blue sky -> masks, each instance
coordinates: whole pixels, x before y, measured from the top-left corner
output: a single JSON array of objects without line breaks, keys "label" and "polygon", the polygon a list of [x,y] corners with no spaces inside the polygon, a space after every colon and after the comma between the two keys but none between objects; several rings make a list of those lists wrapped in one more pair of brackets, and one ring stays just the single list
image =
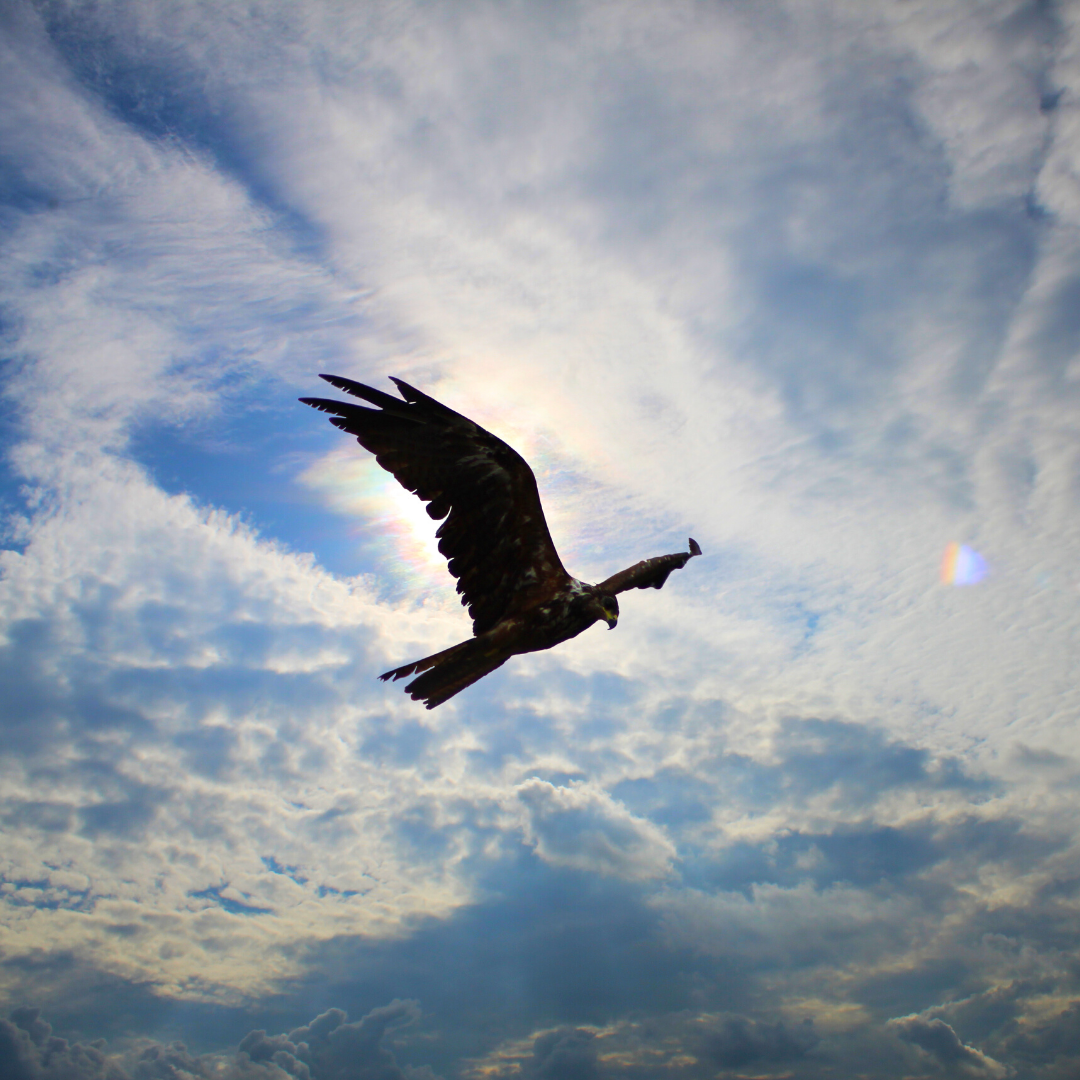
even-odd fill
[{"label": "blue sky", "polygon": [[[1062,1],[336,3],[16,2],[0,13],[0,315],[4,348],[0,559],[0,994],[0,1059],[21,1078],[260,1080],[705,1077],[1007,1077],[1064,1080],[1080,1070],[1077,652],[1080,641],[1080,12]],[[626,594],[619,626],[510,663],[431,713],[375,675],[463,639],[470,631],[420,505],[297,396],[323,393],[322,370],[388,389],[401,376],[510,441],[534,465],[554,539],[570,571],[589,581],[697,538],[705,551],[657,593]],[[949,544],[966,544],[987,566],[977,584],[945,584],[939,568]]]}]

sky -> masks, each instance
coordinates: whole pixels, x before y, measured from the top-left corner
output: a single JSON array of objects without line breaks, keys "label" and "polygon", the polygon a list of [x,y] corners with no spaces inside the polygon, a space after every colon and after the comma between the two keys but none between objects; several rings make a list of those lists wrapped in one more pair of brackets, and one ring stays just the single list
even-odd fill
[{"label": "sky", "polygon": [[[0,724],[0,1073],[15,1080],[339,1080],[1068,1079],[1080,1074],[1080,739],[1080,5],[1016,0],[8,0],[0,10]],[[471,631],[421,505],[298,396],[329,393],[320,371],[390,389],[400,376],[509,441],[534,467],[554,541],[570,572],[589,582],[697,539],[704,551],[662,589],[623,594],[620,625],[518,658],[430,713],[377,674],[465,639]]]}]

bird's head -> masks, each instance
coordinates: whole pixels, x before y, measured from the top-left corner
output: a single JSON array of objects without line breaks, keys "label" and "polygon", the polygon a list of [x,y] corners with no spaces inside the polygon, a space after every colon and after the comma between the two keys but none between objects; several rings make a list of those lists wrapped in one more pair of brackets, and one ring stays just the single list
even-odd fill
[{"label": "bird's head", "polygon": [[613,629],[617,623],[619,615],[619,606],[615,595],[594,594],[591,600],[589,610],[598,619],[606,622],[609,629]]}]

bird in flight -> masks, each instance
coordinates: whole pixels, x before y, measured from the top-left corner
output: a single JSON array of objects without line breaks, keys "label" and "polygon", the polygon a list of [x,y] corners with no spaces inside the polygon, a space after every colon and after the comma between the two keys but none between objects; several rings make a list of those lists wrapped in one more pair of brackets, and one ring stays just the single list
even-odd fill
[{"label": "bird in flight", "polygon": [[307,397],[298,400],[330,415],[331,424],[354,436],[399,483],[426,503],[430,518],[443,521],[435,534],[473,623],[473,637],[450,648],[380,675],[382,681],[416,676],[404,690],[432,709],[504,664],[512,655],[549,649],[601,621],[613,629],[619,617],[617,594],[635,588],[661,588],[670,574],[702,551],[691,537],[688,551],[646,559],[592,586],[573,577],[563,567],[547,527],[534,475],[526,461],[508,444],[465,417],[395,377],[400,399],[347,378],[322,374],[332,386],[377,407],[371,408],[344,401]]}]

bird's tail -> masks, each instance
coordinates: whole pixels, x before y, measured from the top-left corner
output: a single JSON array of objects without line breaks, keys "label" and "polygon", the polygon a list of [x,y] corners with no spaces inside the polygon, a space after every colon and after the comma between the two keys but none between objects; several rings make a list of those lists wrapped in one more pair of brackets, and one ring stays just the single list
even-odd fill
[{"label": "bird's tail", "polygon": [[380,680],[397,680],[413,675],[420,676],[405,686],[405,690],[415,700],[423,700],[427,709],[432,709],[496,669],[508,659],[509,654],[494,650],[482,638],[472,638],[448,649],[379,675]]}]

